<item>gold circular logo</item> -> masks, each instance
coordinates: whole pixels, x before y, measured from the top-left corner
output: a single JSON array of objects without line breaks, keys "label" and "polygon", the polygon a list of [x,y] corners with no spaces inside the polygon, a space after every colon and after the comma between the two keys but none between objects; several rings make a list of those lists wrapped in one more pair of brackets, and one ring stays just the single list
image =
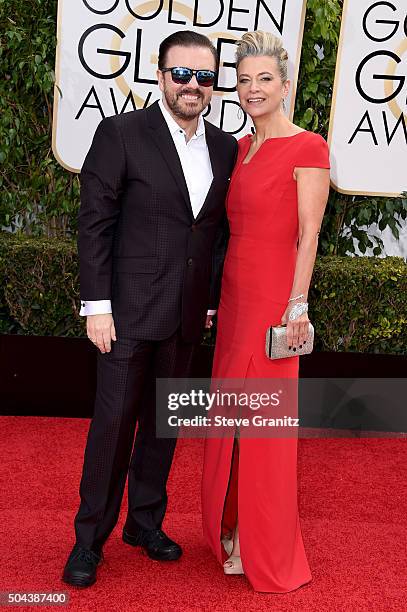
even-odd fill
[{"label": "gold circular logo", "polygon": [[[407,119],[406,113],[405,115],[399,105],[395,97],[387,103],[392,113],[398,120],[403,113],[406,119]],[[402,41],[402,42],[399,46],[395,51],[396,55],[401,58],[407,51],[407,38]],[[390,60],[387,67],[386,74],[389,76],[395,76],[396,71],[398,64],[392,60]],[[392,80],[386,80],[384,88],[386,96],[391,96],[394,92]]]}]

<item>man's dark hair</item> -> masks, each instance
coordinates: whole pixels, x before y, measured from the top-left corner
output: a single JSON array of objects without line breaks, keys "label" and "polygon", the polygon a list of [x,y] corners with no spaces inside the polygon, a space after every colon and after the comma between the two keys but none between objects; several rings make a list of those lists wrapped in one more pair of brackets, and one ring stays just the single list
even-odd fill
[{"label": "man's dark hair", "polygon": [[161,70],[167,66],[165,65],[168,51],[173,47],[177,46],[190,47],[202,47],[207,48],[212,52],[215,62],[215,68],[217,71],[219,62],[217,50],[209,38],[196,32],[186,30],[188,31],[181,31],[173,33],[162,41],[159,48],[158,67]]}]

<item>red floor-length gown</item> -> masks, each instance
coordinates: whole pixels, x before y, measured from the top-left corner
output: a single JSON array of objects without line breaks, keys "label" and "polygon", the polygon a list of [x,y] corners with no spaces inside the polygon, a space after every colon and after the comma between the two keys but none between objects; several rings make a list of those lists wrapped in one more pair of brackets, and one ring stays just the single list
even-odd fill
[{"label": "red floor-length gown", "polygon": [[[239,142],[239,154],[231,182],[226,205],[230,228],[230,239],[225,260],[219,309],[217,338],[212,375],[213,379],[298,378],[298,357],[276,360],[269,360],[265,354],[265,332],[270,325],[279,325],[291,293],[297,256],[298,226],[297,184],[293,176],[294,167],[329,168],[328,146],[321,136],[304,131],[290,137],[272,138],[265,141],[248,163],[243,163],[250,149],[251,135],[245,136]],[[233,432],[229,437],[206,437],[202,486],[203,535],[221,564],[227,557],[220,539],[234,527],[238,513],[241,558],[245,574],[256,591],[281,593],[294,590],[312,579],[303,544],[297,504],[297,438],[250,438],[240,435],[239,447],[235,444]]]}]

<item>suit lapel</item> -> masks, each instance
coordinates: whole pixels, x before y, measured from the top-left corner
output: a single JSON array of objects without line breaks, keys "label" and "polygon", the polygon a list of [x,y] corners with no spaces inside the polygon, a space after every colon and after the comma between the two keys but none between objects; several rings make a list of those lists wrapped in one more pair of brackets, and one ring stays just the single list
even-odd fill
[{"label": "suit lapel", "polygon": [[222,165],[222,159],[223,159],[221,147],[218,142],[214,131],[210,128],[212,128],[211,124],[205,121],[206,130],[205,131],[206,137],[206,141],[208,148],[212,169],[214,180],[219,176]]},{"label": "suit lapel", "polygon": [[165,120],[161,112],[157,102],[147,109],[147,116],[153,140],[160,151],[172,174],[183,196],[189,214],[194,218],[187,186],[178,154],[172,137]]},{"label": "suit lapel", "polygon": [[222,165],[222,161],[221,157],[222,153],[221,148],[218,144],[215,136],[210,124],[205,121],[205,136],[209,154],[213,175],[213,179],[202,207],[198,214],[197,219],[204,215],[210,199],[212,190],[213,190],[219,175]]}]

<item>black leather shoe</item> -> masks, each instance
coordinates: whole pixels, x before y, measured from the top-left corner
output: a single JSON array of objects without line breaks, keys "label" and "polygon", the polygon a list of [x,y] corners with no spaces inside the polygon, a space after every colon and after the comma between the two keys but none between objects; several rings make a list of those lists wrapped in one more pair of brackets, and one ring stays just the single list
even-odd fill
[{"label": "black leather shoe", "polygon": [[161,529],[139,531],[136,535],[128,533],[125,526],[122,537],[124,542],[133,546],[141,546],[151,559],[161,561],[167,561],[178,560],[182,554],[182,550],[180,546],[169,538],[166,535]]},{"label": "black leather shoe", "polygon": [[92,550],[84,548],[84,547],[76,543],[69,557],[65,566],[62,578],[64,582],[73,586],[82,587],[86,587],[90,586],[96,582],[96,572],[98,564],[103,560],[103,552],[98,553]]}]

